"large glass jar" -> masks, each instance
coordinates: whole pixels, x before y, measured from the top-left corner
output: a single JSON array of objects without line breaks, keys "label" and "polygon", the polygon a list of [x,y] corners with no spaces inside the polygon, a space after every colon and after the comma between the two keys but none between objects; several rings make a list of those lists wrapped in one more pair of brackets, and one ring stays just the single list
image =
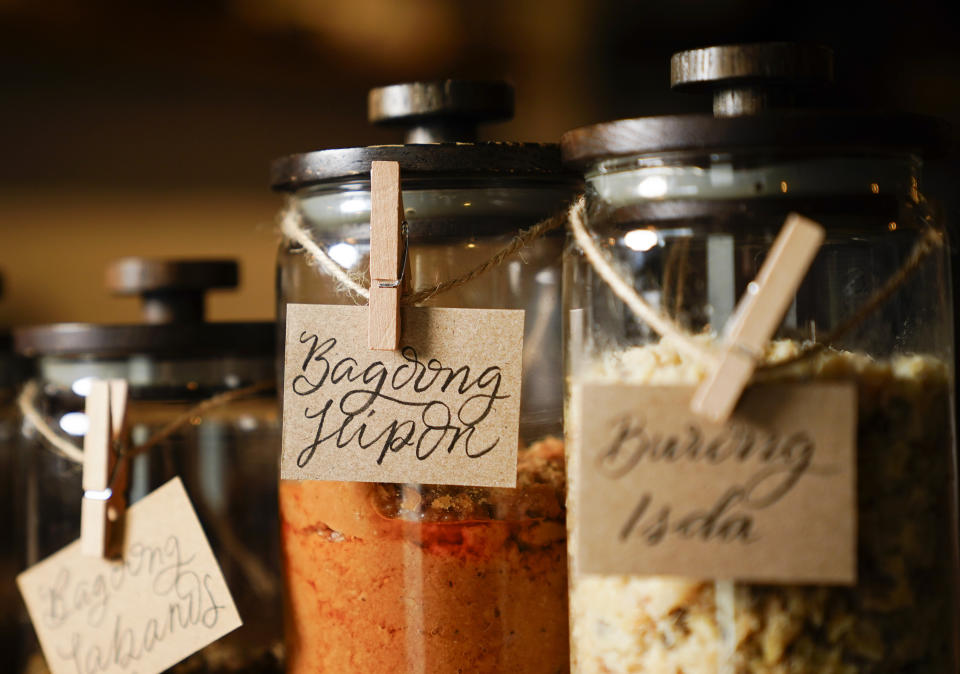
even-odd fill
[{"label": "large glass jar", "polygon": [[[775,99],[759,89],[730,89],[734,51],[750,63],[773,63],[764,73],[784,77],[806,56],[779,61],[788,45],[698,50],[674,57],[674,81],[711,80],[718,87],[716,115],[642,118],[584,128],[563,137],[564,157],[586,169],[586,223],[617,269],[641,295],[706,345],[717,340],[738,299],[746,292],[789,213],[798,212],[821,223],[827,236],[760,365],[788,359],[856,315],[855,326],[816,355],[765,375],[766,381],[849,381],[857,391],[856,452],[857,577],[854,585],[747,583],[675,577],[583,573],[576,549],[571,554],[571,631],[575,672],[698,672],[941,673],[957,671],[957,541],[952,393],[953,352],[951,284],[943,232],[921,192],[919,154],[935,135],[936,125],[916,118],[854,113],[769,109]],[[710,371],[638,320],[600,277],[575,244],[564,264],[569,410],[579,409],[584,384],[623,383],[639,387],[699,384]],[[568,420],[569,516],[571,536],[592,523],[583,519],[575,482],[580,466],[600,448],[575,445]],[[924,257],[880,306],[860,317],[859,310],[914,257],[919,239],[927,242]]]},{"label": "large glass jar", "polygon": [[[207,288],[235,286],[238,272],[233,262],[166,263],[130,258],[111,267],[110,282],[116,292],[144,294],[145,323],[129,325],[62,324],[18,329],[14,334],[18,351],[36,358],[37,373],[32,403],[44,423],[61,437],[81,447],[85,431],[84,398],[91,379],[121,378],[130,384],[126,418],[134,445],[138,446],[212,396],[254,387],[258,390],[199,412],[151,449],[131,459],[127,497],[131,505],[171,479],[179,475],[193,504],[243,621],[243,626],[171,668],[170,672],[282,672],[281,593],[275,457],[281,434],[275,393],[274,323],[214,323],[203,321],[203,293]],[[79,538],[82,466],[59,453],[29,421],[24,421],[18,481],[24,513],[24,540],[19,542],[31,566]],[[25,624],[23,641],[30,653],[22,672],[47,671],[31,627]]]},{"label": "large glass jar", "polygon": [[[541,238],[477,279],[424,301],[425,306],[518,309],[526,311],[517,488],[284,480],[280,491],[286,594],[288,671],[299,673],[323,671],[406,672],[562,672],[568,667],[560,319],[560,257],[564,236],[558,231]],[[412,132],[424,144],[321,151],[280,160],[274,167],[275,187],[293,194],[291,204],[315,241],[350,273],[363,275],[368,268],[370,199],[368,178],[371,160],[392,160],[400,163],[402,196],[409,229],[409,257],[405,271],[414,291],[430,288],[485,261],[524,229],[564,209],[580,184],[561,168],[557,146],[489,143],[440,143],[447,105],[478,89],[455,82],[444,86],[422,85],[391,87],[373,93],[374,115],[391,92],[412,92],[406,111],[392,110],[392,120],[418,109],[422,126]],[[336,281],[317,270],[298,245],[285,241],[279,253],[279,308],[289,303],[352,304],[356,298],[338,290]],[[479,90],[486,101],[504,99],[509,90],[497,86]],[[489,107],[469,113],[479,116],[497,112]],[[425,92],[444,92],[439,97],[421,96]]]}]

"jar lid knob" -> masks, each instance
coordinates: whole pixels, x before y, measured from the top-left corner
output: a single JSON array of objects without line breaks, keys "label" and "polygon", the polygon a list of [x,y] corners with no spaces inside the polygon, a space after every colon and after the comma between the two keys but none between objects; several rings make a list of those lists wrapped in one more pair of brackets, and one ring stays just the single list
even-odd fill
[{"label": "jar lid knob", "polygon": [[476,128],[479,123],[511,119],[514,111],[514,90],[509,84],[499,81],[442,80],[442,81],[404,83],[371,89],[368,96],[368,117],[370,122],[382,126],[406,128],[405,142],[409,144],[476,141]]},{"label": "jar lid knob", "polygon": [[205,291],[220,288],[236,288],[238,284],[238,263],[232,260],[160,260],[138,257],[125,257],[112,262],[107,268],[106,281],[107,288],[117,295],[140,295],[143,301],[141,306],[145,323],[156,324],[183,322],[197,323],[205,321]]},{"label": "jar lid knob", "polygon": [[713,108],[715,117],[727,117],[756,114],[766,109],[796,106],[798,94],[827,87],[834,80],[834,59],[832,49],[823,45],[785,42],[760,43],[716,46],[677,52],[671,58],[671,87],[690,91],[711,90],[714,94]]}]

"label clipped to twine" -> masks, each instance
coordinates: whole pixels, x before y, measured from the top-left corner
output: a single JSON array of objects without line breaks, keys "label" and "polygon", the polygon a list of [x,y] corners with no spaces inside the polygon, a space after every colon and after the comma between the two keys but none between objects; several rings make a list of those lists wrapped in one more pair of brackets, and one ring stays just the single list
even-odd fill
[{"label": "label clipped to twine", "polygon": [[[277,384],[272,380],[264,380],[248,386],[217,394],[195,405],[174,418],[143,442],[132,447],[121,444],[117,457],[118,461],[127,461],[152,450],[182,428],[193,425],[208,412],[235,401],[273,390]],[[217,537],[223,547],[239,564],[255,592],[260,596],[269,597],[275,593],[279,581],[254,553],[247,549],[229,526],[218,518],[208,518],[215,528]],[[30,380],[25,384],[17,398],[17,403],[24,420],[36,430],[54,453],[71,462],[82,465],[84,461],[84,451],[79,447],[53,430],[36,407],[35,401],[40,390],[38,380]]]},{"label": "label clipped to twine", "polygon": [[180,478],[174,478],[133,505],[125,515],[126,532],[121,559],[111,560],[82,554],[80,540],[70,544],[17,575],[17,584],[44,655],[45,667],[53,674],[74,674],[81,672],[160,674],[243,624],[229,587]]},{"label": "label clipped to twine", "polygon": [[[333,279],[337,289],[367,300],[367,306],[287,303],[281,477],[285,480],[336,480],[354,482],[433,484],[513,488],[516,484],[521,381],[524,347],[538,353],[538,344],[525,343],[525,312],[520,310],[415,306],[471,282],[548,232],[562,228],[567,217],[564,210],[515,234],[491,256],[455,278],[412,292],[410,229],[404,214],[400,163],[375,160],[370,171],[369,284],[336,263],[314,239],[295,202],[290,200],[280,218],[283,235],[305,251],[306,261]],[[365,382],[381,373],[384,378],[377,390],[359,391],[352,382],[357,377],[335,375],[345,367],[362,374]],[[412,374],[424,367],[431,372],[448,372],[429,380]],[[357,433],[354,419],[362,415],[362,425]]]}]

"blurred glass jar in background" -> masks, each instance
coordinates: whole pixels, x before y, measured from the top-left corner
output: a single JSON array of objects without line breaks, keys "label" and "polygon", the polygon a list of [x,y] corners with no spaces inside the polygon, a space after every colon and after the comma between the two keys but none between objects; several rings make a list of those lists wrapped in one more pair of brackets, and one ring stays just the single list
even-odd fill
[{"label": "blurred glass jar in background", "polygon": [[[236,287],[237,264],[227,261],[164,262],[130,257],[111,265],[107,280],[114,293],[142,295],[144,323],[127,325],[56,324],[15,330],[16,350],[37,360],[34,404],[48,426],[80,447],[85,433],[84,398],[91,379],[121,378],[129,382],[128,422],[134,446],[143,443],[168,424],[212,396],[261,384],[261,391],[206,410],[150,450],[131,459],[128,496],[131,505],[174,477],[180,476],[200,520],[243,621],[243,626],[172,668],[171,672],[282,672],[282,645],[276,461],[280,427],[275,393],[274,323],[221,323],[204,321],[204,294],[208,289]],[[80,537],[81,466],[58,453],[29,423],[24,422],[18,488],[25,519],[22,547],[31,566]],[[26,625],[24,639],[33,651],[23,671],[40,672],[47,670],[30,626]]]},{"label": "blurred glass jar in background", "polygon": [[[19,546],[21,519],[16,498],[16,468],[18,436],[18,415],[16,407],[16,395],[20,385],[29,375],[29,361],[14,354],[12,337],[8,329],[0,327],[0,521],[6,523],[0,529],[0,606],[6,607],[0,614],[0,670],[13,671],[21,656],[18,607],[20,603],[14,578],[24,565],[23,549]],[[0,275],[0,300],[4,293],[3,277]]]},{"label": "blurred glass jar in background", "polygon": [[[715,89],[715,115],[662,116],[610,122],[569,132],[563,138],[564,158],[585,170],[587,183],[586,221],[635,290],[701,340],[715,340],[753,279],[787,215],[794,211],[820,222],[827,237],[762,361],[772,363],[788,359],[856,314],[909,260],[920,237],[944,235],[920,191],[921,152],[940,141],[938,124],[910,116],[794,107],[803,88],[832,72],[832,57],[826,50],[779,44],[697,50],[674,56],[674,84]],[[952,304],[946,245],[933,250],[888,300],[818,355],[772,375],[774,381],[844,380],[857,387],[857,582],[851,586],[733,583],[731,606],[721,603],[721,582],[665,576],[600,575],[580,572],[576,550],[570,559],[573,668],[580,672],[957,672],[957,539],[952,394],[953,361]],[[697,385],[709,372],[635,317],[602,280],[575,245],[564,267],[569,407],[578,407],[583,384],[619,382],[636,386]],[[582,518],[574,482],[579,467],[600,448],[569,445],[571,531],[592,526]]]},{"label": "blurred glass jar in background", "polygon": [[[283,481],[280,491],[286,591],[288,669],[292,672],[341,671],[388,672],[559,672],[567,669],[566,555],[562,434],[562,383],[560,309],[560,259],[564,235],[558,230],[536,241],[483,275],[423,303],[427,306],[525,310],[519,464],[517,489],[347,482]],[[565,208],[581,184],[561,166],[557,145],[475,142],[474,123],[512,115],[512,89],[498,83],[448,83],[395,85],[370,92],[371,120],[408,128],[407,144],[317,151],[280,159],[273,166],[273,188],[292,194],[291,206],[317,244],[351,274],[365,275],[369,266],[370,165],[373,160],[399,161],[410,248],[405,274],[415,292],[458,277],[488,259],[523,230]],[[314,266],[299,245],[285,241],[278,259],[278,306],[282,313],[288,303],[353,304],[357,300]]]}]

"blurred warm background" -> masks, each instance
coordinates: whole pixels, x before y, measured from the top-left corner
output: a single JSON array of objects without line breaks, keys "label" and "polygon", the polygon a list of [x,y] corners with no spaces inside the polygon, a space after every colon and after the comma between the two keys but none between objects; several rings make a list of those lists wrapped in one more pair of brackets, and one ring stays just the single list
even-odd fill
[{"label": "blurred warm background", "polygon": [[[238,257],[242,264],[242,289],[213,297],[210,311],[215,319],[267,318],[273,315],[274,214],[281,200],[267,186],[267,163],[278,155],[317,148],[396,141],[395,133],[366,125],[366,89],[393,82],[442,77],[505,78],[516,86],[517,113],[514,121],[484,130],[487,139],[554,141],[568,128],[615,117],[709,109],[709,101],[668,92],[668,56],[678,49],[744,40],[800,39],[824,42],[837,48],[839,89],[852,101],[938,115],[960,128],[960,25],[954,3],[932,1],[767,3],[760,0],[686,0],[622,2],[615,0],[146,0],[0,0],[0,270],[6,278],[6,294],[0,302],[0,325],[73,320],[120,321],[137,319],[136,300],[110,298],[103,289],[104,263],[121,255]],[[958,172],[954,155],[932,167],[931,180],[952,200]]]}]

